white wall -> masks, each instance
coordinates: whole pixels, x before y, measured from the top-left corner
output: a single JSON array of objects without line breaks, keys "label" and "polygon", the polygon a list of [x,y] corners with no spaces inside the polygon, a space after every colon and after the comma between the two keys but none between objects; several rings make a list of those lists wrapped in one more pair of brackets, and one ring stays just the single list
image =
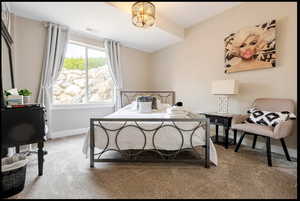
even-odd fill
[{"label": "white wall", "polygon": [[53,109],[52,112],[52,118],[53,116],[51,123],[52,131],[50,134],[50,138],[62,137],[86,132],[88,127],[89,127],[89,119],[92,118],[101,118],[113,112],[113,107],[107,106],[105,107],[101,107],[79,108],[75,108]]},{"label": "white wall", "polygon": [[[211,112],[217,109],[217,100],[216,96],[210,94],[210,88],[213,80],[229,78],[238,80],[240,83],[240,94],[233,96],[229,113],[245,113],[245,109],[252,103],[255,98],[263,97],[284,98],[289,98],[297,102],[297,3],[252,3],[243,3],[218,15],[208,19],[186,30],[184,42],[169,47],[152,54],[150,67],[151,71],[151,85],[153,89],[167,89],[176,91],[177,99],[181,99],[187,108],[196,111]],[[258,70],[239,72],[228,74],[224,74],[224,38],[229,34],[235,32],[244,27],[263,23],[271,19],[277,19],[277,67],[269,69]],[[292,148],[297,148],[297,133],[295,128],[294,135],[287,138],[287,145]],[[280,144],[277,142],[271,142],[274,144]]]}]

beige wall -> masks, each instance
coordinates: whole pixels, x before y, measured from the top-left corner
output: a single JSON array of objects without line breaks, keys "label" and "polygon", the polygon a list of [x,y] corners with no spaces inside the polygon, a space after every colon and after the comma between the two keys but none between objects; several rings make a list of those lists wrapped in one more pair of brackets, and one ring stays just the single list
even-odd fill
[{"label": "beige wall", "polygon": [[[186,107],[195,111],[201,111],[205,112],[216,111],[217,97],[210,94],[210,88],[212,80],[229,78],[238,80],[240,83],[240,94],[232,96],[230,112],[237,113],[244,113],[247,106],[256,98],[262,97],[285,98],[290,98],[297,101],[297,3],[262,3],[255,2],[251,3],[244,3],[196,25],[186,30],[184,42],[172,46],[152,54],[150,67],[151,71],[151,85],[152,89],[176,90],[177,99],[181,99],[184,103]],[[278,56],[276,68],[240,72],[229,74],[224,74],[224,39],[226,35],[237,31],[241,28],[262,23],[272,19],[277,19],[277,48]],[[289,147],[293,148],[297,147],[296,132],[286,140]]]},{"label": "beige wall", "polygon": [[15,17],[15,24],[14,41],[15,49],[15,64],[14,68],[15,84],[18,89],[22,88],[26,88],[30,89],[33,93],[34,101],[38,93],[38,88],[40,80],[41,71],[43,55],[45,38],[46,38],[46,30],[43,26],[41,22],[36,21],[25,18],[19,17]]},{"label": "beige wall", "polygon": [[151,77],[150,73],[149,75],[149,70],[150,54],[138,50],[125,47],[121,47],[121,55],[122,69],[123,75],[124,89],[127,90],[145,90],[149,89],[149,80]]}]

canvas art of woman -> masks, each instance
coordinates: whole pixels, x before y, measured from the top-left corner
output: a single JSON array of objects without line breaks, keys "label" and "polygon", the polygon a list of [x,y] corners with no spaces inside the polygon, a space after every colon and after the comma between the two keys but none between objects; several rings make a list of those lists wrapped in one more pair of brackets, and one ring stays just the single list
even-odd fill
[{"label": "canvas art of woman", "polygon": [[276,21],[272,20],[271,22],[258,25],[253,27],[249,27],[242,29],[236,33],[231,34],[225,38],[225,73],[235,72],[248,70],[270,68],[275,66],[276,53],[275,44],[275,33]]}]

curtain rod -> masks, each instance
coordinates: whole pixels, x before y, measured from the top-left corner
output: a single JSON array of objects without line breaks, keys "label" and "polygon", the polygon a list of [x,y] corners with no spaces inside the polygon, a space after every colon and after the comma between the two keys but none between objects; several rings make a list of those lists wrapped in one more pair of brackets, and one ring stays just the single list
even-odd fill
[{"label": "curtain rod", "polygon": [[119,41],[108,38],[103,38],[90,33],[78,30],[70,29],[70,34],[74,34],[73,35],[89,39],[94,40],[101,41],[99,42],[104,42],[106,40],[112,40],[120,43],[121,47],[122,46],[124,45]]},{"label": "curtain rod", "polygon": [[44,27],[48,28],[50,23],[54,25],[57,25],[61,27],[66,30],[70,29],[69,28],[68,26],[59,24],[57,23],[50,22],[46,21],[42,21],[42,23]]},{"label": "curtain rod", "polygon": [[[111,40],[118,42],[119,42],[120,46],[122,46],[126,47],[131,48],[131,47],[123,45],[120,41],[113,40],[114,39],[105,38],[101,38],[88,33],[82,31],[78,31],[70,28],[68,26],[55,23],[47,21],[42,21],[43,26],[47,28],[48,26],[49,28],[49,23],[50,23],[60,26],[64,29],[69,29],[70,33],[72,34],[72,33],[76,35],[77,34],[81,36],[82,37],[90,38],[91,39],[98,40],[104,42],[106,40]],[[90,37],[89,37],[85,35],[90,35]]]}]

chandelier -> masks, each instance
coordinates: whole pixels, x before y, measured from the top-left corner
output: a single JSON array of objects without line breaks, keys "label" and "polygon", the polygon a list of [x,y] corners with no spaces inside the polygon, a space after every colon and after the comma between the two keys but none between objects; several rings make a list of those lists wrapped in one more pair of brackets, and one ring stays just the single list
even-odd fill
[{"label": "chandelier", "polygon": [[150,2],[137,2],[132,5],[132,23],[136,26],[142,28],[147,28],[153,26],[155,23],[155,5]]}]

